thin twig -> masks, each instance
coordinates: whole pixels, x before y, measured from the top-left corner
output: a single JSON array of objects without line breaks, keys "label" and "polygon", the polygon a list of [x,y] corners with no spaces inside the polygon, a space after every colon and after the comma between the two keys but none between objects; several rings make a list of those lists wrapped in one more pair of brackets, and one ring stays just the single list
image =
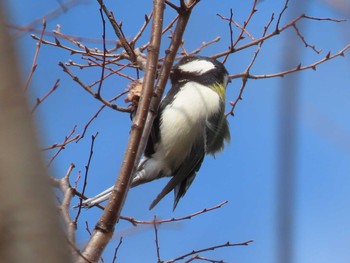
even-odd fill
[{"label": "thin twig", "polygon": [[[224,20],[228,21],[234,24],[238,29],[243,30],[246,35],[252,40],[256,40],[255,39],[248,31],[248,30],[235,21],[233,19],[233,15],[232,18],[230,14],[230,18],[225,17],[222,15],[221,14],[217,14],[217,16],[221,18],[223,20]],[[232,46],[233,44],[233,39],[232,39],[231,44]],[[231,30],[230,28],[230,32],[231,34]],[[232,35],[231,39],[232,37],[233,37]]]},{"label": "thin twig", "polygon": [[[54,30],[51,32],[46,31],[44,34],[46,36],[52,36],[52,37],[56,36],[60,36],[64,38],[73,43],[73,42],[77,41],[92,43],[101,43],[101,39],[85,37],[74,35],[63,34],[63,33],[56,30]],[[28,32],[35,33],[40,35],[42,30],[40,28],[40,30],[33,28],[28,28],[28,27],[11,24],[7,24],[8,27],[14,30],[16,30],[22,32]],[[108,44],[116,44],[116,42],[119,47],[121,46],[119,41],[111,40],[106,40],[107,45]],[[47,18],[45,15],[44,18],[45,16],[47,20]]]},{"label": "thin twig", "polygon": [[[233,37],[232,20],[233,22],[233,11],[231,7],[230,9],[230,17],[229,22],[230,38],[230,46],[232,47],[234,46]],[[241,32],[245,31],[245,28],[242,28]]]},{"label": "thin twig", "polygon": [[116,248],[115,249],[113,257],[112,263],[115,263],[117,258],[117,254],[119,250],[119,249],[121,246],[123,241],[123,237],[120,237],[119,242]]},{"label": "thin twig", "polygon": [[113,13],[109,11],[103,2],[103,0],[97,0],[101,7],[103,11],[109,20],[117,36],[121,42],[125,50],[130,57],[130,60],[136,64],[137,62],[136,54],[135,54],[133,49],[129,43],[126,39],[121,28],[114,18]]},{"label": "thin twig", "polygon": [[90,229],[89,225],[87,221],[85,221],[85,229],[91,237],[92,233]]},{"label": "thin twig", "polygon": [[[162,34],[163,35],[170,30],[171,30],[171,29],[178,20],[179,16],[178,14],[170,23],[169,21],[169,24],[163,29]],[[149,45],[149,42],[147,42],[147,43],[140,47],[139,48],[140,51],[144,51]]]},{"label": "thin twig", "polygon": [[33,61],[29,75],[27,78],[24,88],[24,89],[26,92],[30,84],[31,80],[38,65],[37,62],[38,57],[41,46],[43,39],[44,34],[46,27],[46,20],[44,19],[42,19],[42,30],[40,36],[37,43],[36,44],[36,49]]},{"label": "thin twig", "polygon": [[[232,35],[231,38],[231,44],[229,48],[231,51],[231,53],[227,53],[224,58],[223,63],[225,63],[228,58],[229,55],[234,51],[237,44],[244,38],[243,35],[246,31],[246,28],[251,20],[253,16],[257,11],[256,6],[258,1],[256,0],[254,0],[254,2],[251,10],[248,16],[248,17],[244,23],[242,28],[235,42],[232,41]],[[229,24],[231,35],[233,32],[231,24],[230,22]]]},{"label": "thin twig", "polygon": [[[96,49],[90,49],[87,47],[81,44],[82,48],[82,50],[74,49],[68,46],[64,45],[56,38],[55,37],[55,42],[53,42],[46,40],[42,39],[41,43],[44,44],[56,47],[61,48],[68,51],[72,54],[78,54],[85,55],[98,56],[102,57],[104,52],[96,51]],[[106,54],[106,57],[114,58],[119,60],[127,58],[128,57],[124,55],[126,54],[115,54],[111,53],[113,54]],[[37,40],[41,39],[37,36],[33,34],[32,33],[31,37],[36,40]]]},{"label": "thin twig", "polygon": [[279,32],[279,27],[281,19],[284,13],[287,9],[288,7],[289,0],[286,0],[283,9],[282,7],[282,11],[279,14],[276,25],[276,27],[275,31],[278,32]]},{"label": "thin twig", "polygon": [[60,148],[57,151],[50,160],[47,166],[50,166],[54,160],[62,150],[64,150],[66,145],[73,141],[77,140],[79,137],[79,135],[78,135],[71,139],[70,138],[75,132],[77,125],[75,125],[70,133],[66,136],[65,137],[64,142],[60,144],[55,144],[47,148],[44,148],[44,150],[46,150],[56,148],[56,146]]},{"label": "thin twig", "polygon": [[[91,123],[94,121],[106,106],[104,103],[100,108],[90,119],[85,125],[83,129],[83,131],[81,135],[77,141],[77,142],[83,138],[84,138],[86,132]],[[116,100],[122,96],[129,92],[129,90],[127,90],[123,92],[111,99],[109,102],[112,102]]]},{"label": "thin twig", "polygon": [[[225,201],[213,207],[207,208],[201,210],[186,216],[174,218],[165,219],[156,221],[156,224],[160,225],[161,224],[172,222],[176,222],[185,220],[189,220],[199,215],[215,210],[220,208],[224,205],[228,203],[228,201]],[[154,220],[149,220],[147,221],[134,219],[134,218],[122,216],[121,219],[126,220],[130,222],[134,225],[145,224],[154,224]]]},{"label": "thin twig", "polygon": [[322,51],[322,49],[317,50],[315,46],[316,45],[310,45],[305,39],[305,38],[300,32],[297,26],[294,23],[293,28],[295,29],[297,36],[301,39],[305,46],[305,47],[309,47],[318,54],[320,54]]},{"label": "thin twig", "polygon": [[123,112],[130,112],[132,108],[128,107],[121,107],[115,104],[111,103],[107,100],[102,97],[97,93],[92,90],[89,86],[85,84],[75,75],[61,62],[59,62],[59,66],[63,68],[64,72],[65,72],[76,82],[82,87],[95,98],[100,101],[107,106],[115,110]]},{"label": "thin twig", "polygon": [[36,101],[36,103],[31,111],[32,115],[41,104],[41,103],[49,97],[59,86],[60,79],[57,79],[55,83],[51,89],[41,98],[37,98]]},{"label": "thin twig", "polygon": [[299,20],[306,19],[320,21],[343,22],[344,20],[333,19],[329,18],[320,18],[309,16],[302,14],[282,27],[277,30],[275,30],[271,33],[264,36],[248,43],[234,48],[233,49],[229,49],[223,52],[221,52],[211,56],[212,57],[217,59],[218,58],[226,56],[231,53],[237,52],[251,47],[257,45],[261,44],[260,43],[277,35],[296,24]]},{"label": "thin twig", "polygon": [[[250,78],[243,77],[242,80],[242,84],[238,95],[235,101],[230,103],[232,107],[231,108],[230,112],[226,114],[226,116],[231,115],[232,115],[233,117],[235,108],[239,100],[242,100],[242,95],[245,88],[248,80]],[[264,42],[263,40],[262,42],[260,42],[255,52],[251,61],[244,72],[246,77],[249,73],[256,60],[259,53]],[[264,37],[266,35],[267,31],[271,25],[274,19],[274,14],[272,14],[270,20],[264,28],[264,33],[263,31],[262,37]]]},{"label": "thin twig", "polygon": [[155,240],[156,250],[158,263],[162,263],[162,261],[160,257],[160,250],[158,237],[158,233],[156,216],[154,216],[153,224],[155,235]]},{"label": "thin twig", "polygon": [[147,27],[153,16],[153,10],[148,17],[145,13],[145,21],[141,28],[140,28],[139,32],[138,32],[130,43],[130,44],[133,48],[140,37],[141,37]]},{"label": "thin twig", "polygon": [[216,260],[203,257],[198,254],[195,255],[189,259],[183,262],[184,263],[189,263],[193,261],[198,260],[214,263],[224,263],[224,261],[222,260]]},{"label": "thin twig", "polygon": [[[87,164],[85,167],[85,171],[83,187],[81,192],[83,196],[85,194],[85,190],[87,185],[88,174],[92,158],[93,154],[94,145],[96,137],[98,136],[98,132],[94,135],[92,135],[92,137],[89,156]],[[82,207],[82,203],[83,199],[81,197],[79,202],[78,209],[74,222],[77,223],[81,212]]]},{"label": "thin twig", "polygon": [[246,77],[250,79],[263,79],[279,77],[283,77],[286,75],[300,71],[311,69],[316,70],[317,66],[327,61],[341,56],[342,57],[344,56],[346,51],[350,50],[350,44],[348,44],[348,45],[338,52],[332,55],[328,52],[325,57],[311,64],[304,66],[300,64],[295,67],[295,68],[280,72],[271,74],[253,75],[252,74],[246,75],[245,73],[230,75],[229,78],[232,79],[241,78]]},{"label": "thin twig", "polygon": [[249,244],[249,243],[253,242],[253,240],[249,240],[241,243],[233,243],[227,242],[223,244],[210,247],[202,249],[197,250],[193,250],[190,252],[181,256],[177,257],[177,258],[166,261],[162,261],[165,263],[172,263],[183,259],[190,256],[204,252],[221,248],[226,247],[244,246],[248,246]]},{"label": "thin twig", "polygon": [[78,140],[82,137],[80,135],[76,135],[76,136],[70,139],[65,140],[63,143],[56,143],[48,147],[42,149],[42,151],[53,150],[51,149],[59,148],[63,148],[70,143],[76,141],[80,141]]},{"label": "thin twig", "polygon": [[107,51],[106,46],[106,23],[103,14],[102,10],[102,6],[101,5],[99,9],[102,22],[102,27],[103,31],[102,35],[103,45],[103,57],[101,69],[101,75],[99,85],[97,91],[98,96],[100,96],[101,92],[102,84],[104,79],[104,75],[106,62],[106,55]]},{"label": "thin twig", "polygon": [[202,50],[210,45],[211,45],[220,41],[221,39],[221,37],[217,37],[212,40],[206,42],[202,42],[201,46],[189,53],[192,55],[197,54],[202,51]]}]

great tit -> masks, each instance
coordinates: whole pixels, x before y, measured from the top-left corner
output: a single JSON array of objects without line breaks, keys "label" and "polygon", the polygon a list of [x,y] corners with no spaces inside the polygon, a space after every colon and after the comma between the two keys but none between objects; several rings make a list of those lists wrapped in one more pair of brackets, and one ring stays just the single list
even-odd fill
[{"label": "great tit", "polygon": [[[213,155],[223,149],[225,142],[230,142],[230,135],[228,123],[225,116],[225,95],[228,82],[228,73],[223,64],[212,58],[200,56],[188,56],[181,59],[171,70],[170,78],[172,86],[160,105],[157,116],[154,121],[144,153],[144,157],[139,164],[132,181],[131,188],[163,177],[170,177],[169,181],[164,188],[150,205],[151,210],[165,196],[174,189],[174,211],[181,197],[183,197],[193,181],[207,153]],[[84,207],[91,207],[109,198],[112,187],[98,195],[82,202]]]}]

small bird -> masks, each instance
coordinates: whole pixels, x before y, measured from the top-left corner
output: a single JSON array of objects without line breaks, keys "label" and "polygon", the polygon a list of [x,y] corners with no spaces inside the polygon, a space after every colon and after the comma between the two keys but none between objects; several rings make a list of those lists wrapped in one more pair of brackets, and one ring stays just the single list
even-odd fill
[{"label": "small bird", "polygon": [[[149,210],[157,205],[160,200],[174,189],[174,202],[173,209],[174,211],[179,201],[185,194],[192,183],[201,165],[206,154],[214,155],[218,152],[223,150],[225,142],[230,142],[230,135],[228,123],[225,116],[225,101],[226,87],[228,83],[228,73],[223,64],[212,58],[200,56],[188,56],[181,59],[173,68],[170,75],[172,87],[162,101],[152,127],[151,132],[144,153],[144,157],[141,161],[134,175],[131,185],[132,187],[164,177],[171,177],[168,183],[151,204]],[[91,207],[109,198],[112,187],[98,195],[82,202],[84,207]]]}]

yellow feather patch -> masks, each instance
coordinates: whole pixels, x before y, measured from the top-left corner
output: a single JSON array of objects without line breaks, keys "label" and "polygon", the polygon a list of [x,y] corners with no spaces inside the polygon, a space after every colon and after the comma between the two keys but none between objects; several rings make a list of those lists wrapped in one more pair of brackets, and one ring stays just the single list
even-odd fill
[{"label": "yellow feather patch", "polygon": [[214,83],[211,87],[219,96],[222,101],[225,101],[226,95],[226,89],[222,84],[218,83]]}]

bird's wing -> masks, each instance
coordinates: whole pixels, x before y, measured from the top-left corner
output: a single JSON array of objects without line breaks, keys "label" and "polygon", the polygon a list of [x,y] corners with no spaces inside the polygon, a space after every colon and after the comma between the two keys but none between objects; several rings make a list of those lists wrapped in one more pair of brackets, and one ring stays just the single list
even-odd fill
[{"label": "bird's wing", "polygon": [[217,152],[222,150],[224,146],[225,141],[229,142],[230,140],[230,133],[227,119],[224,115],[224,107],[220,110],[220,112],[215,115],[210,116],[207,122],[206,127],[206,140],[207,138],[206,145],[206,153],[214,155]]},{"label": "bird's wing", "polygon": [[154,120],[150,134],[145,148],[144,155],[147,157],[151,157],[155,152],[156,145],[160,140],[160,121],[162,113],[166,106],[172,102],[175,96],[180,88],[179,84],[174,84],[170,90],[169,91],[166,97],[164,97],[160,104],[157,115]]},{"label": "bird's wing", "polygon": [[160,193],[151,204],[149,209],[151,210],[161,199],[174,189],[175,198],[174,201],[174,206],[174,211],[181,197],[183,197],[189,187],[193,181],[201,165],[205,155],[204,138],[197,140],[197,142],[192,148],[190,155],[186,158],[181,166],[177,170],[173,175],[171,180],[167,184]]},{"label": "bird's wing", "polygon": [[160,117],[160,110],[159,110],[157,115],[154,120],[146,146],[144,151],[144,155],[147,157],[149,157],[153,154],[155,153],[155,149],[156,145],[160,139],[159,127]]}]

